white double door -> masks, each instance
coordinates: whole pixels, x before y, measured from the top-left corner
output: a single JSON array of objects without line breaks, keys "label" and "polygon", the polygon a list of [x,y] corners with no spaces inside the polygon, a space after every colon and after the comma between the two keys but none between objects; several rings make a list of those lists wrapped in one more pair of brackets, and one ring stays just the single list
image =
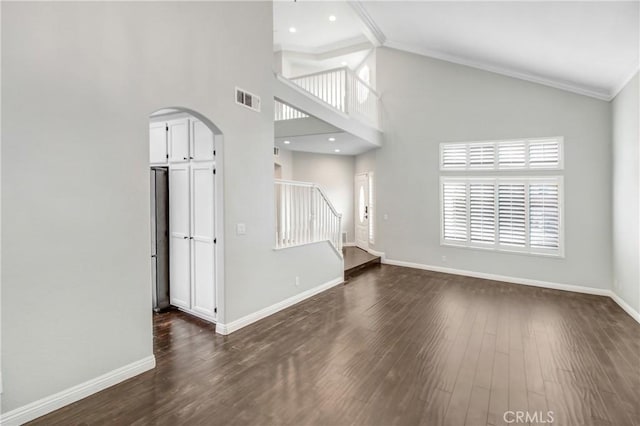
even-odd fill
[{"label": "white double door", "polygon": [[182,164],[174,164],[170,166],[169,187],[170,211],[170,303],[175,306],[212,320],[216,319],[215,242],[215,167],[213,162],[191,162]]}]

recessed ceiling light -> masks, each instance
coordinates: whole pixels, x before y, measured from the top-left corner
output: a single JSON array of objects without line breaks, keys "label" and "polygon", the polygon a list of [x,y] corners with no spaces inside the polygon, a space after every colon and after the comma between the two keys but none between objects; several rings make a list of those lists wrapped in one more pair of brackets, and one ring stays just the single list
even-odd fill
[{"label": "recessed ceiling light", "polygon": [[336,16],[334,15],[330,15],[329,17],[329,21],[331,22],[335,22],[336,20]]},{"label": "recessed ceiling light", "polygon": [[341,64],[342,66],[346,66],[347,64],[346,60],[345,62],[344,60]]},{"label": "recessed ceiling light", "polygon": [[290,33],[296,33],[297,31],[298,30],[294,27],[290,27],[289,30]]},{"label": "recessed ceiling light", "polygon": [[339,153],[340,151],[340,149],[335,149],[334,151],[335,153]]},{"label": "recessed ceiling light", "polygon": [[292,143],[288,140],[283,141],[284,144],[288,144]]},{"label": "recessed ceiling light", "polygon": [[336,139],[334,137],[330,137],[327,139],[331,142],[335,141]]}]

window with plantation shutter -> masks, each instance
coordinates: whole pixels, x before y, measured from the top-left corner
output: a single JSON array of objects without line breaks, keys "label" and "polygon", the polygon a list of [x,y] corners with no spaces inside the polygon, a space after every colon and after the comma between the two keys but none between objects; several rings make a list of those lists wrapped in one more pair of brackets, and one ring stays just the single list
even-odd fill
[{"label": "window with plantation shutter", "polygon": [[516,170],[563,169],[563,137],[558,137],[516,140],[476,142],[464,142],[444,143],[440,144],[440,169],[444,171],[452,170]]},{"label": "window with plantation shutter", "polygon": [[441,243],[450,245],[556,256],[563,256],[562,237],[562,177],[558,176],[530,177],[441,177],[442,217]]},{"label": "window with plantation shutter", "polygon": [[495,243],[495,185],[492,183],[475,183],[471,182],[469,186],[470,210],[469,209],[470,225],[470,241],[481,243]]},{"label": "window with plantation shutter", "polygon": [[525,184],[498,184],[498,239],[500,244],[519,247],[525,247],[526,243],[525,190]]},{"label": "window with plantation shutter", "polygon": [[443,215],[443,233],[445,240],[452,241],[467,241],[467,194],[466,183],[462,182],[445,182],[442,189]]},{"label": "window with plantation shutter", "polygon": [[550,140],[531,140],[529,143],[529,168],[559,168],[560,166],[561,152],[560,154],[561,147],[557,140],[554,139]]},{"label": "window with plantation shutter", "polygon": [[560,239],[559,194],[559,187],[558,183],[548,182],[546,183],[531,183],[529,187],[529,209],[530,213],[529,217],[530,239],[531,247],[547,249],[558,249],[560,244]]},{"label": "window with plantation shutter", "polygon": [[[562,211],[563,205],[562,176],[549,176],[549,170],[563,170],[563,137],[536,138],[477,142],[449,142],[440,144],[441,192],[441,244],[552,256],[564,256]],[[514,176],[516,171],[527,170],[527,176]]]},{"label": "window with plantation shutter", "polygon": [[511,168],[512,169],[524,168],[526,164],[526,145],[524,141],[519,142],[515,142],[503,143],[498,145],[498,168],[503,169]]},{"label": "window with plantation shutter", "polygon": [[467,164],[467,148],[466,144],[448,144],[442,147],[441,156],[441,168],[446,169],[462,169],[466,168]]}]

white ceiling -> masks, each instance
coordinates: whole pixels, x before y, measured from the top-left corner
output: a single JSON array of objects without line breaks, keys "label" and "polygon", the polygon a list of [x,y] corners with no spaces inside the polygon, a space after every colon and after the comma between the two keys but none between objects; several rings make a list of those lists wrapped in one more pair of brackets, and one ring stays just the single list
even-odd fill
[{"label": "white ceiling", "polygon": [[607,99],[616,94],[638,68],[639,54],[639,24],[640,2],[554,2],[548,1],[526,2],[476,2],[364,2],[360,3],[387,39],[385,45],[524,78]]},{"label": "white ceiling", "polygon": [[[274,41],[277,48],[316,53],[361,42],[364,35],[374,43],[491,71],[607,100],[612,99],[638,69],[640,45],[640,2],[596,1],[535,1],[531,2],[515,1],[385,1],[317,2],[300,0],[274,3]],[[296,35],[288,33],[289,25],[298,28]],[[336,22],[329,23],[329,14],[336,14]]]},{"label": "white ceiling", "polygon": [[[274,29],[274,50],[289,50],[310,53],[320,53],[367,42],[367,38],[363,35],[361,22],[350,6],[345,1],[320,1],[300,0],[296,1],[288,0],[276,0],[273,5]],[[333,23],[328,20],[331,14],[337,18]],[[288,32],[291,27],[297,28],[295,33]]]},{"label": "white ceiling", "polygon": [[[337,155],[358,155],[374,148],[370,143],[348,133],[341,132],[333,133],[275,138],[275,145],[280,148],[288,150]],[[330,136],[336,139],[334,141],[329,141]],[[285,139],[291,142],[288,144],[284,144]],[[335,149],[340,149],[339,153],[335,153]]]}]

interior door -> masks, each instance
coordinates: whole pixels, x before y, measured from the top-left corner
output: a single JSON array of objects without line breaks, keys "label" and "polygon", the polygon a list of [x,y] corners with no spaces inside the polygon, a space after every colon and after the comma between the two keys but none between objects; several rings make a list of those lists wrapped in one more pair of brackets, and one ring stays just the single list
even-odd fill
[{"label": "interior door", "polygon": [[175,306],[190,309],[190,276],[191,272],[190,257],[190,196],[189,187],[190,180],[188,164],[171,165],[169,180],[170,216],[170,303]]},{"label": "interior door", "polygon": [[191,150],[192,156],[195,161],[214,161],[214,137],[213,133],[205,124],[198,120],[191,120],[192,126],[192,137],[191,139],[192,143]]},{"label": "interior door", "polygon": [[184,162],[188,162],[190,158],[189,149],[189,119],[183,119],[173,120],[167,123],[168,129],[169,157],[170,162],[175,163]]},{"label": "interior door", "polygon": [[215,227],[214,219],[215,209],[215,180],[214,167],[212,163],[192,163],[191,168],[192,207],[191,212],[192,216],[191,225],[192,249],[192,310],[210,317],[215,318]]},{"label": "interior door", "polygon": [[356,175],[355,180],[355,211],[356,215],[355,222],[355,240],[356,246],[368,251],[369,220],[369,200],[368,175],[366,173]]},{"label": "interior door", "polygon": [[151,164],[166,164],[168,156],[167,138],[166,123],[162,122],[160,123],[151,123],[149,128],[150,144],[150,150],[149,152]]}]

